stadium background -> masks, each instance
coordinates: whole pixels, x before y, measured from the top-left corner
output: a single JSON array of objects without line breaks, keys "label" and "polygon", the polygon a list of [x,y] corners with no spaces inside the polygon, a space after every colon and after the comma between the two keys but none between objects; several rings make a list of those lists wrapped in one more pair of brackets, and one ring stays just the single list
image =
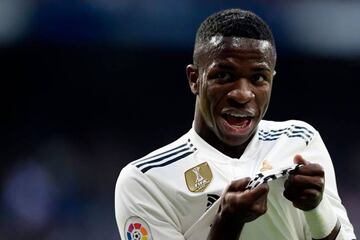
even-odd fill
[{"label": "stadium background", "polygon": [[178,137],[189,129],[192,122],[194,98],[188,89],[184,69],[191,59],[195,31],[199,23],[208,15],[223,8],[238,7],[254,10],[270,24],[276,39],[279,57],[271,104],[266,118],[275,120],[300,119],[307,121],[319,130],[333,158],[338,180],[338,188],[358,236],[360,219],[360,183],[358,179],[360,170],[359,109],[360,29],[360,1],[292,1],[270,0],[225,1],[107,0],[53,0],[49,1],[31,0],[1,0],[0,6],[1,123],[0,128],[1,191],[0,200],[0,238],[5,240],[118,239],[113,206],[113,192],[118,173],[125,164]]}]

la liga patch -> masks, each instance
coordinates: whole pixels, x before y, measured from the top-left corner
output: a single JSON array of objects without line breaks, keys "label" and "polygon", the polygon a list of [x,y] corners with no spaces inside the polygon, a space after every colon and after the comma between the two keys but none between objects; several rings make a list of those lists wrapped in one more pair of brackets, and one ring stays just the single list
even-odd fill
[{"label": "la liga patch", "polygon": [[150,229],[148,225],[144,220],[139,217],[132,217],[128,218],[125,224],[125,232],[126,240],[152,240]]}]

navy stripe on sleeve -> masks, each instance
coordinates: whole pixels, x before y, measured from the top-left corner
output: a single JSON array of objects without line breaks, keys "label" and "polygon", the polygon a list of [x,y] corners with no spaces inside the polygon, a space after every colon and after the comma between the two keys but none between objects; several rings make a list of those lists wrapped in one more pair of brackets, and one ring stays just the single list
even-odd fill
[{"label": "navy stripe on sleeve", "polygon": [[168,165],[177,161],[184,158],[189,155],[193,153],[196,149],[192,150],[187,151],[183,154],[171,159],[171,158],[164,162],[157,164],[153,164],[143,168],[140,170],[144,173],[153,168],[162,167]]},{"label": "navy stripe on sleeve", "polygon": [[266,141],[273,141],[279,139],[282,135],[286,136],[290,138],[300,138],[304,140],[307,146],[312,139],[314,135],[314,132],[305,127],[293,125],[289,126],[291,127],[268,131],[260,130],[258,134],[259,136],[259,140]]},{"label": "navy stripe on sleeve", "polygon": [[186,143],[180,145],[166,151],[150,156],[141,159],[132,163],[134,165],[138,168],[144,173],[152,168],[160,167],[168,165],[183,158],[196,151],[196,148],[191,143],[189,139]]},{"label": "navy stripe on sleeve", "polygon": [[170,153],[171,155],[171,152],[176,151],[178,149],[183,148],[187,146],[187,143],[183,143],[185,144],[182,144],[178,146],[163,152],[153,155],[148,157],[142,158],[132,163],[135,164],[136,164],[140,162],[144,162],[143,161],[155,158],[159,156],[166,155],[164,154]]}]

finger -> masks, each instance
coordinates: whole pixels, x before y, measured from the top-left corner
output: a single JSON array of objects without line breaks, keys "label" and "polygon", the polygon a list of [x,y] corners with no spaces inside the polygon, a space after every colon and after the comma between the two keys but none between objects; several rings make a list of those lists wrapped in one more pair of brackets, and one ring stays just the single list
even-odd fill
[{"label": "finger", "polygon": [[244,178],[237,180],[231,182],[226,191],[226,192],[237,191],[244,191],[248,183],[250,182],[251,178],[247,177],[248,178]]},{"label": "finger", "polygon": [[294,190],[299,189],[311,188],[319,190],[323,190],[325,184],[325,180],[323,177],[315,176],[295,175],[290,175],[286,181],[285,180],[284,186],[286,190],[289,189],[293,188]]},{"label": "finger", "polygon": [[324,170],[322,166],[316,163],[309,163],[311,164],[304,165],[299,168],[291,173],[293,175],[298,175],[313,176],[317,176],[324,177],[325,173],[324,174]]},{"label": "finger", "polygon": [[261,215],[265,213],[267,210],[267,196],[269,189],[268,185],[269,184],[265,183],[263,184],[262,184],[252,190],[250,190],[250,192],[256,190],[257,192],[256,194],[251,197],[255,197],[254,198],[249,200],[253,202],[253,204],[251,210]]},{"label": "finger", "polygon": [[264,183],[260,185],[253,189],[248,189],[244,191],[228,191],[224,196],[226,202],[238,202],[238,203],[242,202],[253,203],[257,201],[263,197],[266,197],[269,190],[269,187],[267,183]]},{"label": "finger", "polygon": [[295,164],[299,164],[304,165],[310,164],[310,162],[305,160],[300,154],[296,154],[293,161]]},{"label": "finger", "polygon": [[254,202],[253,203],[251,207],[251,211],[256,212],[256,213],[261,215],[264,214],[267,210],[267,195],[263,195]]},{"label": "finger", "polygon": [[294,196],[288,196],[288,199],[292,202],[295,207],[304,210],[309,210],[314,208],[320,203],[322,199],[322,195],[320,192],[313,189],[306,189],[302,192]]},{"label": "finger", "polygon": [[300,194],[300,198],[298,199],[303,200],[312,200],[322,198],[322,192],[315,189],[304,189]]},{"label": "finger", "polygon": [[288,200],[295,201],[301,201],[317,199],[322,196],[322,191],[317,189],[311,188],[301,188],[303,189],[299,189],[293,190],[295,189],[290,190],[288,189],[283,192],[283,194]]},{"label": "finger", "polygon": [[267,183],[263,183],[258,186],[250,190],[246,190],[244,193],[244,197],[248,198],[246,199],[253,202],[254,202],[262,198],[266,198],[269,191],[269,187]]}]

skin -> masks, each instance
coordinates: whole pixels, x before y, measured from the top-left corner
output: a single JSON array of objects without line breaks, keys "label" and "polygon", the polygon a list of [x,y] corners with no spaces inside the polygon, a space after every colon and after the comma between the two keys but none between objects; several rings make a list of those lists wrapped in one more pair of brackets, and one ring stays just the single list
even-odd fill
[{"label": "skin", "polygon": [[[276,62],[276,51],[269,41],[244,38],[215,36],[207,42],[196,45],[194,56],[194,63],[187,66],[186,73],[191,90],[196,97],[194,124],[195,131],[208,143],[226,155],[235,158],[240,157],[256,132],[258,124],[265,114],[269,105]],[[244,190],[250,178],[244,178],[232,182],[224,192],[217,215],[214,220],[208,239],[238,239],[245,223],[254,220],[265,213],[267,209],[267,196],[269,189],[268,184],[263,184],[251,190]],[[305,211],[315,208],[321,201],[325,182],[323,169],[318,165],[306,161],[300,156],[296,156],[293,161],[304,165],[286,181],[284,195],[295,207]],[[335,239],[339,229],[335,229],[326,239]]]},{"label": "skin", "polygon": [[[197,50],[199,56],[197,65],[188,65],[186,70],[191,90],[197,96],[196,101],[194,126],[197,133],[205,140],[220,151],[229,156],[237,158],[241,156],[256,130],[258,124],[265,114],[270,100],[274,69],[276,60],[273,48],[267,41],[242,38],[223,37],[222,39],[212,40],[203,47]],[[249,116],[250,122],[247,127],[242,129],[231,126],[227,122],[224,113],[235,113]]]},{"label": "skin", "polygon": [[[325,185],[325,174],[324,170],[321,165],[307,161],[300,155],[296,155],[294,158],[294,163],[304,165],[295,172],[291,174],[285,182],[285,189],[283,193],[284,197],[293,203],[293,206],[304,211],[308,211],[313,209],[319,205],[322,199]],[[341,226],[339,219],[332,231],[327,237],[323,238],[323,240],[330,240],[335,239],[339,233]]]}]

